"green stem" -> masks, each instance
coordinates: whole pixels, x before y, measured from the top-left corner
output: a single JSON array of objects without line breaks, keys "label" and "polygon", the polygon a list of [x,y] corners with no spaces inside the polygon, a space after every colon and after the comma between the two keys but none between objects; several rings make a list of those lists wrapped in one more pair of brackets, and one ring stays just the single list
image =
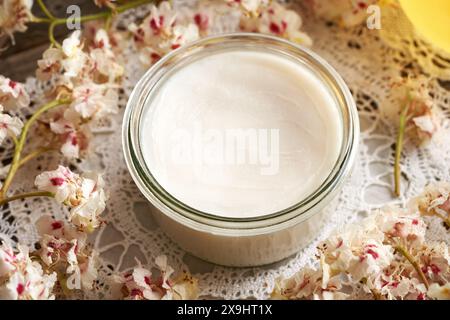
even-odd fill
[{"label": "green stem", "polygon": [[397,245],[396,247],[395,245],[395,250],[396,250],[404,256],[410,263],[414,268],[417,273],[418,273],[419,277],[427,289],[428,291],[429,287],[429,284],[427,279],[416,260],[412,257],[408,250],[401,245]]},{"label": "green stem", "polygon": [[21,159],[19,163],[19,167],[23,166],[25,164],[31,160],[47,152],[52,151],[55,149],[42,147],[43,148],[39,148],[33,151],[26,156]]},{"label": "green stem", "polygon": [[397,197],[399,197],[401,193],[401,170],[400,166],[401,154],[403,149],[403,145],[406,126],[407,120],[407,116],[409,108],[409,99],[400,115],[399,125],[397,139],[395,152],[394,173],[394,192]]},{"label": "green stem", "polygon": [[0,200],[0,206],[1,206],[12,201],[33,197],[54,197],[54,194],[50,192],[46,192],[44,191],[42,192],[33,192],[21,194],[19,194]]},{"label": "green stem", "polygon": [[54,34],[54,29],[56,26],[57,25],[53,22],[49,24],[48,34],[50,42],[56,47],[59,48],[61,48],[61,46],[57,40],[55,39]]},{"label": "green stem", "polygon": [[30,22],[35,23],[51,23],[51,19],[38,17],[34,16],[33,15]]},{"label": "green stem", "polygon": [[9,136],[13,142],[15,147],[17,146],[18,142],[17,138],[16,138],[15,134],[8,129],[8,132]]},{"label": "green stem", "polygon": [[37,0],[37,2],[43,12],[48,18],[54,20],[52,19],[56,19],[55,18],[52,14],[47,8],[43,2],[42,0]]},{"label": "green stem", "polygon": [[[154,2],[156,0],[134,0],[117,7],[114,11],[107,11],[89,15],[83,16],[77,18],[73,18],[73,22],[79,22],[81,23],[94,20],[108,19],[117,13],[121,13],[133,8],[146,4]],[[58,18],[52,15],[45,6],[42,1],[38,1],[39,4],[42,10],[46,15],[49,19],[34,17],[31,22],[42,23],[48,23],[49,27],[48,34],[50,42],[55,46],[59,48],[61,46],[55,38],[54,33],[54,28],[60,25],[66,24],[68,18]]]},{"label": "green stem", "polygon": [[[111,11],[104,11],[106,12],[102,12],[95,14],[90,15],[82,16],[78,18],[74,18],[74,22],[79,22],[81,23],[89,21],[96,20],[105,19],[112,15],[114,13]],[[117,7],[115,11],[115,12],[120,13],[124,12],[130,9],[146,4],[153,2],[155,0],[134,0],[136,1],[131,1],[123,5]],[[66,24],[67,20],[66,18],[56,18],[58,19],[53,19],[52,23],[56,25]]]},{"label": "green stem", "polygon": [[39,117],[41,115],[47,111],[54,108],[64,104],[70,103],[70,100],[54,100],[44,105],[35,112],[31,117],[25,124],[23,128],[16,147],[11,165],[3,186],[0,191],[0,200],[5,196],[7,191],[11,184],[13,179],[16,172],[20,166],[21,153],[23,150],[26,140],[28,132],[32,125]]}]

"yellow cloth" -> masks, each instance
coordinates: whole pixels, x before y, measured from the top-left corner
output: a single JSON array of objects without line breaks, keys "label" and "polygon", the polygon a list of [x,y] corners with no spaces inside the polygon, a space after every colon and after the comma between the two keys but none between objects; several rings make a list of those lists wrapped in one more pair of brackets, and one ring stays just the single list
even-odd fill
[{"label": "yellow cloth", "polygon": [[434,45],[450,53],[450,0],[399,0],[400,3],[405,13],[416,29],[422,36]]}]

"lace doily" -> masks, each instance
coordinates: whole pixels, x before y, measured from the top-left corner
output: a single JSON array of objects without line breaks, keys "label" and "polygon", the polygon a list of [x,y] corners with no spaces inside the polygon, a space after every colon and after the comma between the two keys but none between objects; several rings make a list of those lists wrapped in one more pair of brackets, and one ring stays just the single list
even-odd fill
[{"label": "lace doily", "polygon": [[[305,29],[314,40],[313,50],[330,62],[343,77],[351,89],[358,106],[361,123],[361,140],[358,158],[351,176],[338,196],[327,208],[330,212],[330,219],[321,232],[308,246],[294,256],[272,265],[256,268],[228,268],[214,265],[200,260],[183,251],[162,232],[152,218],[151,211],[155,210],[141,195],[129,175],[122,155],[121,134],[121,114],[117,115],[113,122],[98,131],[94,141],[94,150],[89,157],[81,162],[71,164],[76,171],[91,170],[103,172],[110,196],[104,218],[109,223],[91,236],[91,241],[96,250],[100,252],[102,260],[98,288],[86,298],[108,297],[107,276],[115,272],[126,270],[136,265],[136,258],[144,265],[151,267],[156,256],[163,254],[168,256],[170,264],[177,270],[188,268],[199,280],[201,297],[218,297],[227,299],[248,298],[264,299],[270,295],[275,279],[281,275],[289,276],[304,266],[316,264],[314,256],[317,242],[322,240],[332,231],[369,214],[372,210],[388,204],[400,204],[421,191],[429,181],[450,180],[449,105],[450,94],[437,79],[430,79],[434,101],[444,116],[442,130],[426,148],[406,147],[402,162],[403,195],[399,200],[392,197],[392,178],[396,125],[381,116],[380,109],[389,99],[389,79],[394,76],[419,73],[420,69],[415,59],[409,54],[385,45],[380,39],[378,31],[369,30],[363,26],[346,30],[308,15],[305,19]],[[36,198],[13,202],[0,209],[0,235],[33,246],[37,239],[34,223],[41,214],[49,213],[59,217],[64,216],[63,209],[51,199]],[[59,156],[45,154],[20,171],[15,180],[14,191],[29,190],[33,187],[33,177],[44,170],[53,169],[62,161]],[[121,94],[121,113],[134,84],[144,71],[131,47],[127,52],[127,76]],[[449,242],[449,234],[438,220],[430,220],[429,238]],[[232,17],[223,17],[215,32],[233,31],[236,27],[237,20]],[[145,15],[147,7],[120,16],[118,23],[125,25],[132,20]],[[36,101],[43,91],[34,78],[29,78],[26,84]],[[4,165],[10,161],[11,154],[7,145],[0,156]],[[181,6],[193,1],[178,1],[176,5]]]}]

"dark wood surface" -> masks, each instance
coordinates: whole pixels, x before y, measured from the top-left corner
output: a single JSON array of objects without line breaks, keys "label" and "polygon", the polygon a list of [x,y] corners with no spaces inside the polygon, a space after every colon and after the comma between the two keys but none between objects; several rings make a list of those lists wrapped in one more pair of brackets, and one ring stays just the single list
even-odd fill
[{"label": "dark wood surface", "polygon": [[[0,53],[0,74],[18,81],[23,81],[29,76],[33,76],[35,72],[37,60],[42,56],[43,51],[48,48],[49,44],[48,33],[48,24],[32,23],[28,25],[28,30],[24,33],[14,33],[15,45],[12,45],[8,37],[1,40],[0,47],[6,47],[8,48]],[[72,0],[68,1],[60,0],[44,0],[44,2],[53,14],[58,17],[62,18],[67,16],[67,7],[74,4],[80,6],[82,15],[93,13],[101,10],[95,6],[93,0]],[[60,26],[55,31],[55,35],[57,39],[63,39],[68,32],[65,26]],[[37,16],[44,16],[41,12],[39,7],[35,1],[33,8],[33,13]]]}]

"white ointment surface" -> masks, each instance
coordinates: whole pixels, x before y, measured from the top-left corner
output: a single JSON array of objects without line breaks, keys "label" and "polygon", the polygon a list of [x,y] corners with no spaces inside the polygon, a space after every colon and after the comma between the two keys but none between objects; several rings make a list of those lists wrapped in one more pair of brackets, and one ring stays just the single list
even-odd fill
[{"label": "white ointment surface", "polygon": [[203,57],[175,71],[162,85],[146,108],[141,125],[140,143],[145,162],[154,177],[165,190],[178,200],[195,209],[212,214],[227,217],[252,217],[270,214],[287,208],[299,202],[316,190],[328,177],[337,161],[342,143],[342,120],[333,97],[318,77],[308,67],[281,56],[264,52],[243,50],[218,53]]}]

